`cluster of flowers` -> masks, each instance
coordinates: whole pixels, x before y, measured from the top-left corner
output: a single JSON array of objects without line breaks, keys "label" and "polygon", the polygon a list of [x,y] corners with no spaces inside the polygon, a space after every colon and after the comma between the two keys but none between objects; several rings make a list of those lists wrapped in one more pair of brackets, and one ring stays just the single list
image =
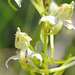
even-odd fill
[{"label": "cluster of flowers", "polygon": [[[47,29],[51,29],[51,32],[48,32],[48,35],[52,35],[58,33],[61,29],[63,25],[68,29],[75,29],[75,28],[72,23],[71,17],[72,17],[74,6],[75,4],[73,0],[70,4],[65,3],[63,4],[62,4],[59,6],[52,0],[50,4],[50,6],[49,13],[50,11],[49,15],[45,16],[47,15],[45,15],[40,19],[39,24],[44,21],[45,22],[49,24],[51,26],[47,27]],[[22,67],[26,70],[30,68],[31,71],[31,68],[38,69],[37,65],[34,65],[36,64],[32,61],[34,61],[38,62],[39,59],[40,63],[39,62],[40,66],[42,62],[44,58],[43,58],[41,54],[35,52],[30,46],[30,41],[33,39],[26,34],[27,33],[21,32],[21,31],[19,27],[17,27],[17,31],[15,35],[16,36],[15,39],[15,47],[19,49],[20,49],[20,53],[19,53],[16,55],[9,58],[5,63],[5,64],[8,69],[8,63],[11,59],[15,60],[19,59],[19,61]],[[45,70],[51,72],[52,71],[53,72],[60,69],[64,69],[70,66],[75,64],[75,62],[72,63],[68,65],[63,67],[64,68],[61,67],[57,69],[57,68],[49,70]],[[21,4],[22,0],[15,0],[15,1],[20,8],[21,6]],[[44,36],[44,29],[42,33]],[[42,73],[44,70],[41,70]]]}]

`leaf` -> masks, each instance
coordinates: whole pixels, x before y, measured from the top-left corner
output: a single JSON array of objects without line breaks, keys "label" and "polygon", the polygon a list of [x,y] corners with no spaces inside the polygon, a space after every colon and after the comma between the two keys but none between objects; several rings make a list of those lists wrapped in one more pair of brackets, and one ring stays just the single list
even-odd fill
[{"label": "leaf", "polygon": [[38,52],[43,52],[44,47],[42,42],[40,41],[38,41],[35,46],[35,50]]}]

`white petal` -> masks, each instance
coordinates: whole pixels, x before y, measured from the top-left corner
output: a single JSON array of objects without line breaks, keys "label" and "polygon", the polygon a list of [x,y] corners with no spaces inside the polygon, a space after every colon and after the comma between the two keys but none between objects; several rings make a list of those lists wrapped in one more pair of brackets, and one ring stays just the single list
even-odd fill
[{"label": "white petal", "polygon": [[33,58],[35,56],[39,59],[42,64],[42,56],[38,53],[31,51],[28,47],[27,51],[28,55],[28,58]]},{"label": "white petal", "polygon": [[54,0],[52,0],[50,4],[49,11],[51,15],[55,15],[58,11],[59,9],[58,5],[56,4]]},{"label": "white petal", "polygon": [[50,24],[55,25],[56,24],[55,21],[55,17],[53,16],[45,16],[41,18],[39,22],[39,24],[43,21],[49,21]]},{"label": "white petal", "polygon": [[15,0],[15,1],[20,8],[21,6],[21,4],[22,0]]},{"label": "white petal", "polygon": [[64,22],[64,26],[68,28],[69,29],[75,29],[75,27],[73,25],[71,20],[65,20]]},{"label": "white petal", "polygon": [[8,69],[8,63],[11,59],[15,60],[19,59],[20,54],[19,56],[19,54],[8,58],[8,60],[6,60],[5,65]]}]

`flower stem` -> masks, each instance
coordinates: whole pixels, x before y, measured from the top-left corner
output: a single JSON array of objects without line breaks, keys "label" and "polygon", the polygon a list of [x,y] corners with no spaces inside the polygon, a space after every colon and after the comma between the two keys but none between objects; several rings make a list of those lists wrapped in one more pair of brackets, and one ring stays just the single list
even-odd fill
[{"label": "flower stem", "polygon": [[54,56],[54,35],[50,35],[50,41],[51,53],[51,60],[53,60]]},{"label": "flower stem", "polygon": [[[31,71],[39,73],[46,73],[45,75],[47,75],[47,73],[52,73],[55,72],[56,72],[56,73],[64,70],[74,65],[75,65],[75,61],[72,62],[66,65],[60,67],[49,69],[36,69],[38,70],[34,69],[31,69]],[[59,74],[55,74],[53,75],[57,75]],[[73,60],[73,59],[74,58],[70,59]]]},{"label": "flower stem", "polygon": [[31,71],[30,70],[31,75],[35,75],[35,73]]},{"label": "flower stem", "polygon": [[[47,36],[49,35],[46,35],[47,30],[46,27],[46,23],[44,23],[44,54],[47,55]],[[44,61],[45,67],[45,69],[49,68],[47,67],[47,63],[48,62]],[[47,75],[48,75],[48,73],[44,74]]]},{"label": "flower stem", "polygon": [[[62,66],[66,66],[66,69],[67,67],[70,67],[72,66],[75,65],[75,61],[74,62],[71,62],[71,61],[75,60],[75,57],[68,58],[67,60],[64,62],[64,64],[61,65],[61,68]],[[61,74],[62,75],[62,73],[64,72],[64,70],[58,71],[56,73],[54,73],[54,75],[60,75]],[[69,65],[68,63],[70,63]],[[70,62],[71,62],[71,63]],[[68,66],[67,65],[68,65]]]}]

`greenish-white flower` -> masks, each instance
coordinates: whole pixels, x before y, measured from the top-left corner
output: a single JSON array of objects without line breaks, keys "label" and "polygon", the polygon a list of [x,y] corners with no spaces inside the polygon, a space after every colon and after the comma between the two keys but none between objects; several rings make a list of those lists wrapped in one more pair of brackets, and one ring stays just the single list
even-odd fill
[{"label": "greenish-white flower", "polygon": [[30,58],[32,58],[34,61],[34,57],[35,57],[40,60],[40,65],[42,62],[42,56],[38,53],[34,52],[29,49],[30,43],[31,39],[32,41],[31,37],[30,37],[25,33],[20,31],[20,28],[18,26],[15,39],[15,47],[22,50],[19,51],[21,52],[16,55],[9,58],[8,59],[5,63],[5,64],[8,69],[8,63],[11,59],[15,60],[19,60],[20,62],[20,63],[24,61],[25,63],[30,65],[35,68],[37,67],[31,62]]},{"label": "greenish-white flower", "polygon": [[[41,18],[40,21],[39,21],[40,23],[44,21],[49,21],[49,22],[51,25],[54,25],[53,29],[56,29],[57,32],[59,30],[60,31],[61,28],[62,28],[62,25],[63,25],[69,29],[75,29],[75,27],[73,26],[71,18],[73,13],[74,5],[75,4],[74,1],[71,2],[71,4],[64,3],[64,4],[60,5],[60,7],[58,7],[59,10],[58,10],[58,12],[56,13],[56,15],[54,14],[54,15],[45,16]],[[56,29],[56,27],[60,29]],[[61,28],[57,27],[60,26]],[[51,10],[51,13],[53,10]],[[60,24],[60,25],[59,24]],[[61,26],[60,26],[61,25]]]}]

